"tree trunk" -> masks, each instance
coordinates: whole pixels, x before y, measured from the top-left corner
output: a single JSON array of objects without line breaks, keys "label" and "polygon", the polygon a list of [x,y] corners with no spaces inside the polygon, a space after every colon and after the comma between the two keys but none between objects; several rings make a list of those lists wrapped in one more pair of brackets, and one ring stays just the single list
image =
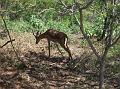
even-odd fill
[{"label": "tree trunk", "polygon": [[103,58],[101,59],[100,60],[100,72],[99,77],[100,75],[99,80],[99,89],[103,89],[104,85],[104,77],[105,65],[105,61],[104,60],[106,59]]},{"label": "tree trunk", "polygon": [[99,79],[99,89],[103,89],[104,87],[104,79],[105,67],[105,61],[109,48],[109,46],[107,46],[106,45],[105,50],[103,54],[100,59],[100,66]]}]

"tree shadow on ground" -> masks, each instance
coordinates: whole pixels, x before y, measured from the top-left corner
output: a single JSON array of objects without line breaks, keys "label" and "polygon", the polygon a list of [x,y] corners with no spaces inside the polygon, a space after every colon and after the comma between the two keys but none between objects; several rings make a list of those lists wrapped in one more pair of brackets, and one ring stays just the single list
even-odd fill
[{"label": "tree shadow on ground", "polygon": [[[46,86],[51,87],[49,86],[58,87],[65,87],[73,89],[73,88],[77,89],[76,88],[84,89],[82,88],[97,89],[98,87],[99,74],[98,61],[93,65],[96,67],[91,66],[90,62],[95,59],[91,59],[91,53],[89,54],[83,53],[80,57],[78,56],[74,57],[72,63],[73,61],[75,66],[72,70],[67,66],[68,62],[64,63],[63,61],[67,59],[66,57],[57,57],[51,56],[53,57],[49,58],[44,54],[40,53],[37,53],[37,59],[40,60],[40,64],[39,67],[35,68],[35,66],[32,68],[31,68],[29,72],[30,76],[36,78],[37,80],[46,82],[44,86]],[[109,81],[108,85],[108,88],[112,88],[114,89],[113,86],[115,87],[119,87],[119,83],[114,82],[114,84],[113,84]],[[106,76],[106,78],[108,82],[108,78]],[[33,74],[37,73],[36,74],[36,75]],[[110,83],[111,86],[109,86]],[[116,79],[115,81],[117,81]],[[69,85],[68,83],[69,81]],[[87,87],[84,87],[85,86]]]},{"label": "tree shadow on ground", "polygon": [[64,62],[64,60],[68,60],[68,58],[64,57],[56,57],[51,56],[51,58],[47,58],[49,57],[44,54],[45,53],[40,53],[30,52],[29,61],[34,62],[31,66],[31,67],[28,71],[29,76],[34,78],[39,81],[44,82],[43,84],[44,88],[45,86],[48,87],[58,87],[62,89],[64,88],[64,87],[73,89],[74,88],[81,88],[81,87],[85,88],[84,85],[86,85],[86,88],[92,89],[96,86],[98,85],[93,81],[92,83],[94,84],[91,84],[90,80],[84,81],[85,78],[86,80],[86,75],[83,75],[85,74],[81,72],[81,74],[79,71],[79,75],[76,71],[78,67],[80,67],[81,67],[83,71],[85,68],[85,64],[89,62],[87,61],[90,59],[87,59],[83,61],[80,60],[81,57],[77,56],[77,57],[73,59],[72,63],[74,62],[76,64],[81,62],[83,64],[81,65],[80,63],[80,66],[77,65],[77,68],[75,68],[71,69],[67,64],[68,64],[68,62]]},{"label": "tree shadow on ground", "polygon": [[[87,55],[89,54],[84,53],[80,56],[81,57],[77,56],[73,58],[74,59],[75,67],[71,70],[67,64],[69,64],[62,61],[68,58],[66,57],[61,57],[51,56],[51,58],[50,58],[42,52],[37,53],[32,51],[28,51],[23,57],[20,58],[27,64],[30,64],[30,67],[23,70],[24,69],[18,70],[15,65],[14,67],[14,60],[7,56],[3,56],[3,53],[0,59],[1,68],[0,73],[0,88],[9,89],[42,89],[59,89],[57,88],[64,89],[98,89],[98,69],[92,66],[91,60],[95,60],[93,59],[91,59],[91,54]],[[114,83],[111,79],[108,84],[109,84],[109,89],[115,89],[119,87],[116,81],[119,79],[117,78]],[[13,64],[11,64],[11,61],[13,61]],[[112,86],[115,85],[115,87]],[[96,66],[95,64],[94,66]],[[106,81],[108,81],[107,79]],[[20,88],[17,88],[18,87]]]}]

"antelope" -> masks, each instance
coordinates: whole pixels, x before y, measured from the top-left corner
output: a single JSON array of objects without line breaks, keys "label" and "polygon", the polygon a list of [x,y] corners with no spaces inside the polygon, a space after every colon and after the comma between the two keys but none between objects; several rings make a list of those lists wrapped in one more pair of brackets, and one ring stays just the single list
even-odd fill
[{"label": "antelope", "polygon": [[[38,44],[40,40],[45,38],[46,40],[47,38],[48,43],[49,57],[50,59],[50,43],[51,41],[55,43],[58,48],[57,44],[56,43],[60,44],[60,45],[69,55],[69,59],[72,59],[72,56],[69,48],[67,44],[68,42],[68,36],[64,33],[56,30],[50,29],[47,30],[47,31],[41,34],[41,32],[37,31],[35,34],[33,31],[33,35],[34,35],[36,40],[36,44]],[[58,49],[58,51],[60,51],[59,48]]]}]

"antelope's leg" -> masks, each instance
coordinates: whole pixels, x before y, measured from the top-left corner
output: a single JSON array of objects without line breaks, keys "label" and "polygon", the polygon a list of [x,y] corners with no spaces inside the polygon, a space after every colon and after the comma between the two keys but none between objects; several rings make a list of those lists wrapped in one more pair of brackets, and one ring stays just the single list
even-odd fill
[{"label": "antelope's leg", "polygon": [[68,52],[70,60],[71,58],[72,60],[72,56],[68,46],[66,44],[66,46],[61,44],[61,48],[62,46],[66,52]]},{"label": "antelope's leg", "polygon": [[48,39],[48,45],[49,55],[49,59],[50,57],[50,41]]},{"label": "antelope's leg", "polygon": [[72,59],[71,51],[70,50],[67,44],[66,46],[68,50],[69,58]]},{"label": "antelope's leg", "polygon": [[55,43],[56,46],[59,52],[61,53],[62,57],[64,57],[61,51],[58,46],[59,45]]}]

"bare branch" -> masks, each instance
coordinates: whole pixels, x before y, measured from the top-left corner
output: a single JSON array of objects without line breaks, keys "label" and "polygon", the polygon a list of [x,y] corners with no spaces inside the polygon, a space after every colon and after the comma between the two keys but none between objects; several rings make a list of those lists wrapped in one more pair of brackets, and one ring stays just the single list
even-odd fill
[{"label": "bare branch", "polygon": [[0,47],[1,48],[2,48],[6,45],[12,41],[15,41],[15,39],[11,39],[13,40],[8,41]]},{"label": "bare branch", "polygon": [[65,7],[67,7],[67,5],[61,0],[59,0],[61,4]]},{"label": "bare branch", "polygon": [[54,10],[56,9],[52,8],[48,8],[50,9],[45,9],[38,13],[39,15],[45,12],[45,11]]},{"label": "bare branch", "polygon": [[78,18],[74,15],[76,19],[76,20],[78,23],[81,31],[84,37],[87,41],[93,52],[97,57],[99,60],[100,58],[100,56],[93,45],[91,41],[87,35],[84,31],[83,23],[83,19],[82,10],[80,12],[80,20],[79,22]]},{"label": "bare branch", "polygon": [[87,8],[91,5],[94,0],[89,1],[88,3],[85,3],[87,4],[82,7],[78,9],[81,10],[82,10]]},{"label": "bare branch", "polygon": [[120,36],[117,38],[116,39],[111,45],[112,46],[116,44],[120,38]]},{"label": "bare branch", "polygon": [[67,5],[61,0],[59,0],[60,3],[63,7],[63,9],[61,13],[63,14],[64,12],[64,14],[68,13],[70,15],[74,14],[77,10],[77,7],[75,3],[71,4],[72,5]]},{"label": "bare branch", "polygon": [[14,46],[13,43],[9,30],[7,29],[7,25],[4,19],[2,14],[1,13],[1,17],[3,21],[3,22],[8,34],[11,44],[12,47],[16,55],[17,59],[23,63],[24,64],[25,64],[24,61],[20,60],[20,59],[17,52],[16,51]]}]

